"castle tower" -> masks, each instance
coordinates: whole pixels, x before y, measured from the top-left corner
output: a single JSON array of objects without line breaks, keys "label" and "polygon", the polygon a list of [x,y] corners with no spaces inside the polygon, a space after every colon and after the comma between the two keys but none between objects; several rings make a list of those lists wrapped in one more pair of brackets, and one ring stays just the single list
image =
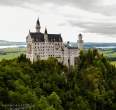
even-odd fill
[{"label": "castle tower", "polygon": [[48,37],[47,28],[45,28],[44,37],[45,42],[49,41],[48,40]]},{"label": "castle tower", "polygon": [[41,29],[39,18],[38,17],[36,24],[36,32],[40,33],[40,29]]},{"label": "castle tower", "polygon": [[79,34],[78,37],[77,44],[78,42],[78,47],[79,49],[83,49],[84,45],[84,43],[82,39],[82,34]]}]

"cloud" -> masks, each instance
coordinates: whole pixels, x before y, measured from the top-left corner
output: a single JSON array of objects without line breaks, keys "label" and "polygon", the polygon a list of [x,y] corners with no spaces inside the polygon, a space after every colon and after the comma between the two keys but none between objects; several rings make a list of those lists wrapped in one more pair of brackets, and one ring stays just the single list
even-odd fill
[{"label": "cloud", "polygon": [[0,5],[15,6],[20,6],[26,2],[25,0],[0,0]]},{"label": "cloud", "polygon": [[[77,7],[81,7],[90,9],[88,8],[93,7],[97,4],[96,0],[4,0],[0,0],[0,4],[3,5],[9,5],[20,6],[25,4],[26,3],[34,4],[39,6],[43,4],[48,4],[49,3],[61,6],[66,5],[75,5]],[[97,0],[98,1],[100,0]]]},{"label": "cloud", "polygon": [[[114,0],[0,0],[0,5],[14,6],[19,7],[29,8],[34,11],[41,11],[45,14],[49,15],[52,14],[55,16],[62,16],[63,21],[64,19],[64,22],[60,22],[62,21],[60,20],[59,26],[67,26],[68,22],[72,27],[78,27],[84,30],[83,31],[83,32],[92,33],[96,33],[105,35],[109,35],[113,36],[116,35],[116,21],[115,23],[116,15],[115,11],[116,9],[116,1]],[[51,18],[54,19],[54,17]]]},{"label": "cloud", "polygon": [[59,7],[68,6],[66,5],[82,9],[88,11],[94,12],[97,13],[101,13],[107,15],[112,15],[112,16],[116,15],[115,13],[116,7],[116,1],[112,0],[0,0],[0,5],[3,5],[16,6],[20,7],[21,5],[21,7],[27,5],[25,4],[29,4],[32,5],[30,4],[37,5],[38,7],[38,9],[41,5],[46,4],[53,4]]},{"label": "cloud", "polygon": [[74,26],[77,27],[77,26],[83,29],[83,32],[92,33],[94,33],[106,35],[112,35],[110,36],[116,35],[116,22],[112,22],[104,21],[105,22],[101,21],[102,22],[96,21],[97,22],[93,21],[89,22],[91,21],[88,22],[84,21],[76,21],[72,20],[74,21],[69,21],[69,24],[74,27]]}]

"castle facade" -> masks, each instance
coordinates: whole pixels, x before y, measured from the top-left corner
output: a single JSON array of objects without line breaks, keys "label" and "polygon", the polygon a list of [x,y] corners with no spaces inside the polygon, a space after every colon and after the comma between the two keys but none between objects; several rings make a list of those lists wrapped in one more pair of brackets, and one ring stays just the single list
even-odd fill
[{"label": "castle facade", "polygon": [[26,38],[27,48],[26,57],[32,62],[34,62],[38,60],[39,59],[43,60],[47,60],[49,57],[53,57],[57,58],[57,60],[65,65],[69,66],[67,65],[71,64],[69,65],[75,65],[75,57],[76,59],[79,55],[80,49],[83,49],[83,43],[82,36],[80,33],[78,37],[77,44],[79,46],[73,47],[72,47],[68,41],[67,44],[64,44],[63,40],[61,36],[61,34],[50,34],[48,33],[46,28],[45,27],[45,32],[43,33],[42,34],[40,30],[41,28],[39,20],[39,18],[36,23],[36,32],[30,32],[29,30],[29,33],[27,37]]}]

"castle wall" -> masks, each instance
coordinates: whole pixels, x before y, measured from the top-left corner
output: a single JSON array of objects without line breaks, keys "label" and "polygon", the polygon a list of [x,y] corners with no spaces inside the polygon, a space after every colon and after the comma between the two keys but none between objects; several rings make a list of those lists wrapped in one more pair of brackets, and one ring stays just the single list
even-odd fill
[{"label": "castle wall", "polygon": [[82,34],[79,34],[77,44],[78,42],[78,48],[69,48],[64,46],[62,39],[61,34],[47,34],[47,29],[45,29],[45,33],[41,33],[40,30],[41,26],[40,25],[39,19],[38,18],[36,25],[36,31],[35,33],[31,33],[29,32],[28,36],[26,38],[27,48],[26,57],[32,62],[37,61],[39,59],[47,60],[49,57],[53,57],[57,58],[59,62],[61,62],[65,63],[63,64],[68,66],[69,62],[71,66],[72,65],[75,65],[75,58],[79,56],[79,53],[80,49],[83,49],[83,45]]},{"label": "castle wall", "polygon": [[74,59],[79,56],[79,49],[77,48],[68,48],[64,46],[63,42],[33,42],[32,38],[31,40],[29,35],[27,38],[27,50],[26,57],[30,59],[31,61],[32,62],[37,61],[39,59],[47,60],[49,57],[53,57],[57,58],[59,62],[63,62],[63,64],[68,66],[68,60],[70,60],[70,65],[74,65],[75,63]]},{"label": "castle wall", "polygon": [[76,56],[77,58],[79,55],[79,49],[75,48],[69,48],[65,47],[64,50],[64,65],[68,65],[69,61],[70,63],[70,65],[75,65],[75,61],[74,61]]},{"label": "castle wall", "polygon": [[[32,61],[37,61],[39,59],[45,59],[45,60],[49,58],[47,57],[54,57],[60,59],[58,60],[63,60],[63,53],[62,49],[63,43],[61,42],[30,42],[32,43],[28,42],[27,43],[28,46],[27,47],[27,58],[28,58]],[[29,48],[31,47],[32,49]],[[30,47],[28,47],[29,45]]]}]

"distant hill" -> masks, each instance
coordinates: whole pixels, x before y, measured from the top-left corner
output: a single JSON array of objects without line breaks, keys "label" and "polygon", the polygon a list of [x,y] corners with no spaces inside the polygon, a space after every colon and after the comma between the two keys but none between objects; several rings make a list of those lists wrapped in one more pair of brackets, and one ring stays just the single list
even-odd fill
[{"label": "distant hill", "polygon": [[[116,43],[96,43],[92,42],[94,43],[90,42],[85,42],[84,45],[85,48],[103,48],[103,49],[107,48],[105,49],[110,48],[116,48]],[[71,42],[70,45],[72,47],[77,47],[77,43],[73,42]],[[65,44],[66,46],[66,43]]]},{"label": "distant hill", "polygon": [[23,42],[15,42],[3,40],[0,40],[0,46],[4,46],[17,45],[25,45],[27,43]]},{"label": "distant hill", "polygon": [[[94,43],[90,42],[86,42],[85,44],[84,42],[84,47],[87,48],[116,48],[116,43],[96,43],[92,42]],[[3,40],[0,40],[0,46],[6,46],[17,45],[21,46],[19,45],[26,45],[26,42],[15,42]],[[77,43],[73,42],[71,42],[71,47],[77,47]],[[66,46],[66,43],[65,44]]]},{"label": "distant hill", "polygon": [[116,48],[116,43],[91,43],[89,42],[84,44],[86,48]]}]

